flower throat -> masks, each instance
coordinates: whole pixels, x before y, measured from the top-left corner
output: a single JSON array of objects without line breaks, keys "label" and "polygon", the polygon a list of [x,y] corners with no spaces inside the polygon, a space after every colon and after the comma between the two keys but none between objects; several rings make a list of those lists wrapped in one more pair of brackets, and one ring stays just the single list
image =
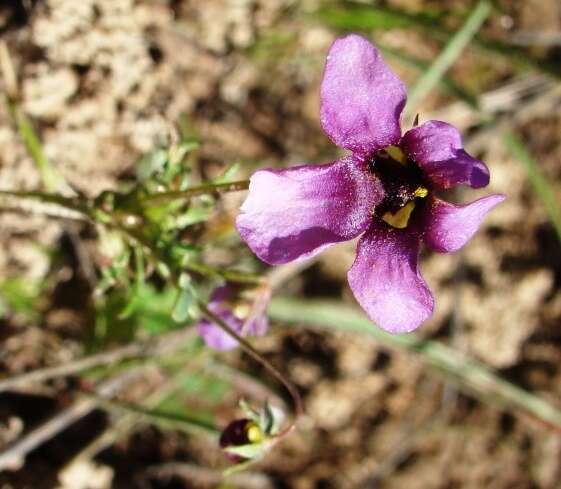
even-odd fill
[{"label": "flower throat", "polygon": [[400,148],[396,146],[388,146],[376,154],[369,164],[369,170],[379,178],[383,186],[385,193],[384,199],[380,205],[376,207],[376,214],[385,222],[395,228],[402,229],[406,228],[417,203],[428,195],[429,191],[428,187],[424,180],[422,172],[416,164],[408,159]]}]

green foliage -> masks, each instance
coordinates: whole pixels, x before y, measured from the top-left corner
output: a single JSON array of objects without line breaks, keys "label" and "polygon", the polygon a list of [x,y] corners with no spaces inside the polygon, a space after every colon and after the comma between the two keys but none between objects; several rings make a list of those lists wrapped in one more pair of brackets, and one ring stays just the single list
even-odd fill
[{"label": "green foliage", "polygon": [[434,25],[443,17],[441,12],[426,10],[417,14],[413,14],[402,11],[380,6],[371,5],[367,5],[351,2],[341,2],[338,4],[325,6],[319,9],[316,13],[318,19],[329,26],[336,29],[348,31],[359,31],[382,30],[397,28],[403,28]]},{"label": "green foliage", "polygon": [[[478,101],[476,96],[457,83],[450,77],[445,74],[444,73],[438,81],[443,90],[463,101],[469,106],[476,110],[479,109]],[[424,60],[404,52],[404,51],[395,49],[385,46],[381,43],[377,43],[378,48],[382,51],[383,54],[396,59],[406,65],[414,68],[422,72],[426,72],[430,67],[430,62]]]},{"label": "green foliage", "polygon": [[137,287],[126,289],[118,287],[112,289],[106,293],[103,299],[99,301],[96,316],[95,339],[97,344],[103,344],[115,341],[122,342],[131,340],[140,331],[151,335],[155,335],[176,329],[185,325],[185,322],[177,322],[172,316],[176,299],[177,291],[173,286],[167,286],[160,290],[150,283],[144,282]]},{"label": "green foliage", "polygon": [[13,314],[21,315],[25,320],[32,321],[38,320],[43,297],[41,284],[38,282],[16,278],[12,278],[0,282],[0,318]]},{"label": "green foliage", "polygon": [[[449,11],[445,8],[430,10],[426,8],[419,12],[413,13],[404,10],[391,8],[380,5],[367,5],[363,3],[354,1],[342,1],[340,2],[327,2],[315,12],[314,17],[323,24],[342,32],[363,32],[369,34],[373,31],[400,28],[414,29],[443,43],[447,44],[456,32],[447,26],[447,19],[454,20],[460,16],[464,17],[470,12],[463,12]],[[516,69],[536,69],[561,79],[561,67],[556,63],[536,57],[532,52],[488,37],[483,34],[479,34],[473,38],[472,47],[493,57],[499,56],[505,59]]]}]

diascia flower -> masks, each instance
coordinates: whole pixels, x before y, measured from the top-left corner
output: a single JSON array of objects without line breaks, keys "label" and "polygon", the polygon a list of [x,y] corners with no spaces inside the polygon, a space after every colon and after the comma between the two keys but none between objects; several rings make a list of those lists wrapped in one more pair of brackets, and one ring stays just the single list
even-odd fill
[{"label": "diascia flower", "polygon": [[[269,294],[268,290],[253,291],[257,297],[248,298],[243,296],[240,290],[230,283],[214,288],[209,299],[208,308],[231,328],[242,337],[251,336],[262,336],[267,332],[269,323],[265,310],[268,304]],[[208,319],[204,318],[197,323],[197,331],[208,347],[221,351],[230,350],[238,346],[238,342],[217,325]]]},{"label": "diascia flower", "polygon": [[406,101],[406,87],[384,62],[378,50],[364,38],[357,35],[349,35],[334,42],[328,55],[321,90],[321,121],[323,129],[336,145],[351,151],[351,155],[326,165],[304,165],[283,169],[265,169],[255,172],[250,181],[249,194],[235,223],[240,234],[258,258],[270,264],[281,264],[314,256],[330,245],[362,236],[359,242],[355,261],[348,273],[348,281],[356,299],[374,322],[391,333],[411,332],[433,313],[434,299],[419,270],[418,259],[422,243],[435,251],[444,253],[457,251],[474,235],[486,214],[504,199],[503,195],[493,194],[466,205],[456,205],[440,199],[435,193],[463,184],[476,188],[485,187],[489,182],[489,171],[485,164],[469,155],[463,148],[460,133],[452,126],[442,121],[430,121],[401,134],[400,117]]}]

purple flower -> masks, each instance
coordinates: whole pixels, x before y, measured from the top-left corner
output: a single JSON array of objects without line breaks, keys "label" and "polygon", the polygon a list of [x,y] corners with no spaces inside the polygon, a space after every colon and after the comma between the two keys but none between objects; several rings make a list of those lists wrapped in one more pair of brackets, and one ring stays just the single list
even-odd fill
[{"label": "purple flower", "polygon": [[[216,288],[212,293],[208,304],[208,308],[241,336],[262,336],[268,331],[268,319],[265,312],[269,297],[268,291],[262,291],[258,300],[251,301],[243,297],[233,285],[228,284]],[[208,347],[221,351],[229,350],[238,346],[238,342],[217,325],[204,317],[197,324],[198,332]]]},{"label": "purple flower", "polygon": [[400,333],[414,330],[433,313],[434,299],[419,270],[418,261],[421,243],[440,253],[457,251],[474,235],[486,214],[505,198],[495,193],[466,205],[455,205],[439,199],[435,193],[464,183],[474,188],[485,187],[489,181],[489,171],[484,163],[470,156],[463,148],[460,134],[452,125],[438,121],[429,121],[401,135],[400,116],[406,101],[405,86],[385,63],[374,46],[357,34],[335,40],[328,55],[321,90],[321,122],[324,130],[336,145],[351,151],[351,155],[326,165],[305,165],[284,169],[266,169],[257,171],[251,178],[248,196],[236,221],[238,232],[258,257],[269,264],[280,264],[311,257],[333,244],[361,236],[355,261],[348,273],[349,284],[357,300],[374,322],[389,332]]}]

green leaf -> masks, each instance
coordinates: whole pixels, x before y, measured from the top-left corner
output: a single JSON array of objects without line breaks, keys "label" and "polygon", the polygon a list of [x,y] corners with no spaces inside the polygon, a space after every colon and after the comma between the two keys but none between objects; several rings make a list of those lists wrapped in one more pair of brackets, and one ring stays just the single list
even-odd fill
[{"label": "green leaf", "polygon": [[198,140],[194,138],[185,138],[177,145],[171,147],[169,151],[169,161],[171,165],[179,165],[183,163],[187,155],[191,152],[199,148],[200,144]]},{"label": "green leaf", "polygon": [[[337,7],[328,7],[320,8],[314,15],[321,22],[333,28],[346,32],[353,32],[360,31],[368,34],[377,29],[384,30],[395,28],[413,28],[443,42],[447,42],[454,33],[446,27],[443,22],[445,12],[441,11],[431,12],[411,13],[401,10],[376,5],[366,5],[348,1]],[[479,49],[493,56],[498,55],[508,59],[515,67],[524,69],[533,68],[552,75],[561,79],[561,66],[557,63],[537,58],[528,50],[493,40],[481,35],[476,35],[473,40],[473,45]]]},{"label": "green leaf", "polygon": [[164,169],[165,165],[168,160],[168,152],[162,148],[158,148],[153,151],[143,156],[140,160],[136,167],[136,176],[139,181],[143,182],[147,180]]},{"label": "green leaf", "polygon": [[397,28],[415,27],[420,24],[425,25],[433,23],[438,19],[438,15],[431,15],[430,13],[412,14],[397,10],[374,6],[355,4],[350,3],[345,6],[331,7],[320,8],[315,14],[319,20],[333,28],[349,31],[382,30]]},{"label": "green leaf", "polygon": [[266,399],[262,412],[260,426],[262,430],[265,434],[270,435],[274,434],[275,428],[278,425],[275,421],[275,415],[273,410],[270,405],[270,403]]},{"label": "green leaf", "polygon": [[[469,106],[475,110],[479,110],[479,104],[476,96],[471,93],[448,76],[444,74],[439,81],[440,84],[443,90],[463,101]],[[394,58],[405,64],[423,72],[427,71],[430,67],[430,63],[417,57],[404,52],[403,50],[399,50],[388,47],[380,43],[376,43],[378,47],[383,54]]]},{"label": "green leaf", "polygon": [[32,280],[24,280],[16,278],[0,281],[0,318],[5,317],[11,313],[20,314],[27,319],[31,321],[37,319],[40,308],[40,303],[42,299],[42,288],[40,283]]},{"label": "green leaf", "polygon": [[226,168],[222,174],[217,178],[213,180],[213,183],[224,183],[229,182],[235,180],[235,176],[237,175],[239,171],[241,166],[241,162],[235,162]]},{"label": "green leaf", "polygon": [[205,222],[211,216],[215,206],[206,204],[206,205],[193,206],[189,208],[186,212],[177,217],[173,219],[173,229],[183,229],[185,228],[201,222]]},{"label": "green leaf", "polygon": [[16,124],[18,132],[26,148],[36,165],[39,172],[45,189],[50,192],[59,191],[61,186],[66,186],[62,178],[54,168],[44,152],[40,139],[35,130],[31,121],[15,101],[11,101],[6,96],[6,99],[9,111]]},{"label": "green leaf", "polygon": [[179,288],[174,306],[172,310],[172,316],[173,320],[179,323],[185,322],[186,320],[195,316],[197,312],[196,302],[196,296],[192,285],[186,284],[184,288]]}]

